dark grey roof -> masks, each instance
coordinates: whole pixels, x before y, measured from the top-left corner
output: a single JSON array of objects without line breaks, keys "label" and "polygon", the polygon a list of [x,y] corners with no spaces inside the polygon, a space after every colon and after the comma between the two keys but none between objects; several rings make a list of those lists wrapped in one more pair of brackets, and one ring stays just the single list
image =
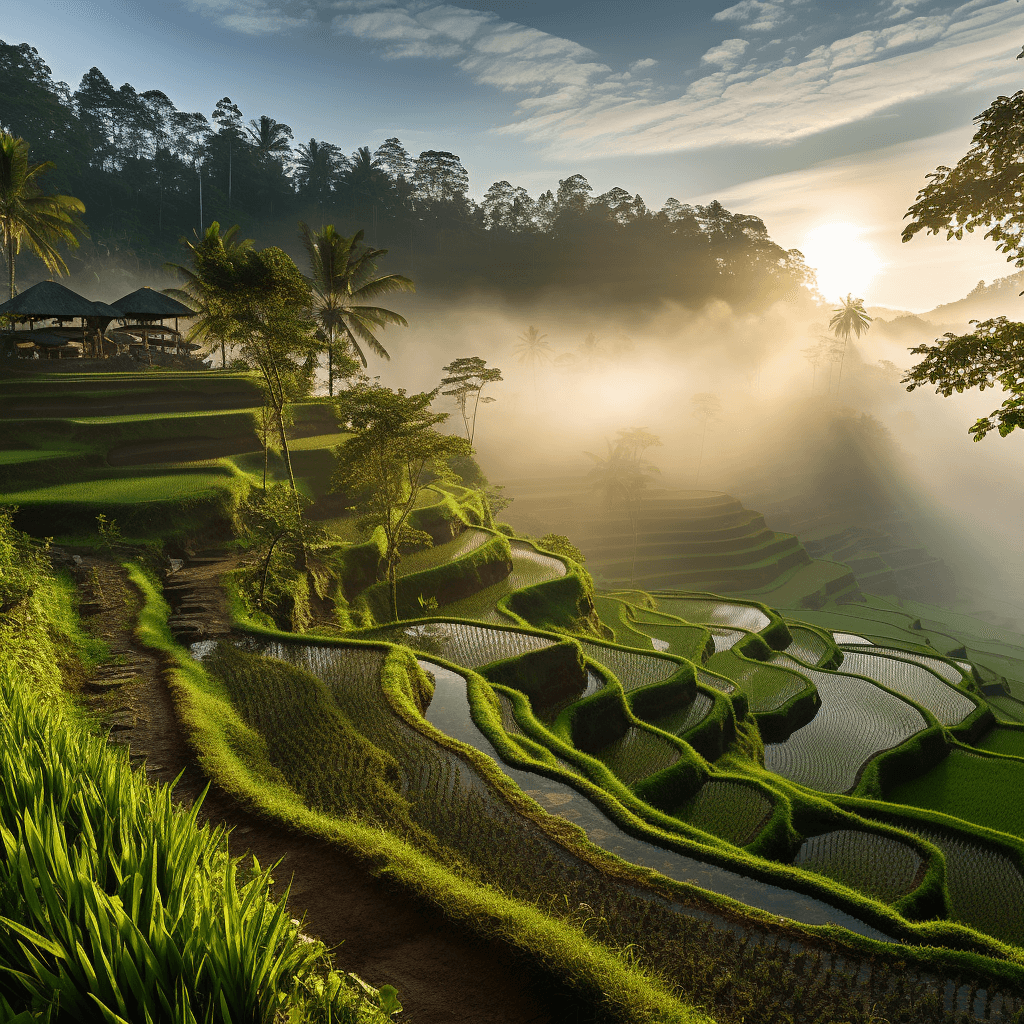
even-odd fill
[{"label": "dark grey roof", "polygon": [[151,319],[177,317],[190,317],[195,315],[195,311],[176,299],[148,287],[143,287],[111,303],[120,311],[119,316],[143,319]]},{"label": "dark grey roof", "polygon": [[[104,305],[104,313],[97,312],[96,308],[97,304],[64,286],[52,281],[43,281],[27,289],[18,295],[0,305],[0,315],[8,314],[14,317],[57,318],[72,318],[107,315],[105,311],[110,308]],[[112,315],[118,316],[123,315],[116,312]]]}]

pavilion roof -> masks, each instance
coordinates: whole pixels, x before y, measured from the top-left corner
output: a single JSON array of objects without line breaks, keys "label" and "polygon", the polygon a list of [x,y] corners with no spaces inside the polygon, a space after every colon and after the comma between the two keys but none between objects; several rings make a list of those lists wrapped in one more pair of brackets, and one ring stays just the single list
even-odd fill
[{"label": "pavilion roof", "polygon": [[119,317],[133,317],[141,319],[158,319],[174,317],[190,317],[195,315],[195,311],[179,301],[147,286],[139,289],[111,303],[120,311]]},{"label": "pavilion roof", "polygon": [[105,304],[92,302],[69,288],[52,281],[42,281],[0,305],[0,315],[6,314],[16,318],[57,318],[64,319],[101,316],[119,316],[123,315]]}]

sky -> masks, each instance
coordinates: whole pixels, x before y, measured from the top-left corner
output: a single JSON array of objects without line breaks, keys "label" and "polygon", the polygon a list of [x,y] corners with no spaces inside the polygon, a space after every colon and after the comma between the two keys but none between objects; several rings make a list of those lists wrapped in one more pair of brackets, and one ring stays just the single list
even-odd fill
[{"label": "sky", "polygon": [[964,4],[918,0],[632,0],[479,0],[462,5],[416,0],[3,0],[0,38],[34,45],[59,79],[73,86],[95,64],[115,83],[165,91],[180,108],[211,113],[216,100],[228,94],[250,119],[265,113],[292,126],[297,142],[316,137],[351,151],[396,135],[413,154],[436,148],[460,154],[478,199],[492,182],[505,179],[535,195],[573,173],[583,173],[598,194],[619,185],[657,209],[671,196],[690,204],[718,198],[731,210],[761,216],[777,243],[804,251],[828,299],[853,291],[870,304],[921,312],[1014,270],[990,243],[975,235],[957,243],[923,235],[901,245],[903,217],[930,170],[957,161],[970,143],[973,118],[996,96],[1022,87],[1024,64],[1014,60],[1024,41],[1024,6],[1016,0],[972,0]]}]

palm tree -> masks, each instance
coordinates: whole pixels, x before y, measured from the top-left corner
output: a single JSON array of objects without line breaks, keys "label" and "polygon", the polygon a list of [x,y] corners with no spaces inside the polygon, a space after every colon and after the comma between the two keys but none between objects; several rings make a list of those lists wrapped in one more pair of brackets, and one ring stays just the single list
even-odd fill
[{"label": "palm tree", "polygon": [[712,393],[701,393],[693,396],[691,402],[694,416],[699,419],[703,419],[703,426],[695,486],[699,483],[702,466],[706,436],[709,423],[712,419],[717,419],[721,410],[721,403],[717,396]]},{"label": "palm tree", "polygon": [[289,151],[289,142],[293,137],[291,127],[263,114],[258,121],[252,119],[245,129],[255,144],[257,154],[261,160],[278,159],[283,159]]},{"label": "palm tree", "polygon": [[536,367],[538,362],[550,362],[553,352],[549,344],[542,340],[548,336],[540,334],[537,328],[531,325],[524,334],[519,336],[519,343],[513,348],[513,354],[520,364],[526,364],[531,366],[535,397],[537,388]]},{"label": "palm tree", "polygon": [[0,229],[9,276],[10,299],[16,297],[15,260],[23,243],[40,258],[51,274],[63,274],[68,272],[66,264],[56,249],[58,242],[77,248],[76,233],[88,234],[80,216],[86,208],[78,198],[61,195],[45,195],[38,180],[55,165],[49,161],[30,165],[28,156],[29,144],[23,139],[0,131]]},{"label": "palm tree", "polygon": [[304,223],[299,223],[300,234],[310,260],[314,318],[318,326],[318,334],[328,354],[328,376],[329,394],[333,396],[333,374],[335,347],[340,335],[366,368],[368,362],[359,341],[380,358],[391,359],[389,354],[373,332],[390,324],[408,326],[406,319],[393,311],[363,303],[390,292],[415,292],[414,282],[404,276],[392,275],[377,278],[375,260],[387,254],[387,250],[364,246],[362,229],[349,237],[341,236],[331,224],[316,234]]},{"label": "palm tree", "polygon": [[607,443],[607,455],[602,457],[590,452],[584,452],[595,464],[588,476],[595,490],[603,494],[606,503],[613,508],[617,505],[624,507],[630,521],[633,539],[630,584],[631,588],[635,580],[635,567],[638,545],[638,526],[644,492],[658,471],[656,467],[642,459],[642,452],[648,447],[661,444],[660,439],[643,428],[634,428],[628,431],[620,431],[616,444]]},{"label": "palm tree", "polygon": [[296,148],[297,155],[294,162],[295,176],[300,192],[310,196],[315,200],[322,217],[325,201],[330,195],[334,182],[339,170],[339,157],[343,160],[337,147],[332,144],[311,138],[308,144],[301,144]]},{"label": "palm tree", "polygon": [[864,299],[860,298],[853,299],[852,293],[848,293],[846,298],[840,300],[841,304],[838,309],[833,310],[834,315],[828,325],[836,337],[842,341],[841,353],[839,360],[839,376],[837,386],[837,396],[841,385],[841,377],[846,348],[851,334],[858,338],[869,329],[869,325],[873,318],[868,316],[863,306]]},{"label": "palm tree", "polygon": [[[182,287],[164,289],[165,293],[192,306],[198,312],[187,336],[187,340],[210,345],[212,350],[219,340],[222,356],[222,369],[226,366],[226,340],[224,336],[216,333],[211,326],[210,291],[208,284],[194,269],[168,261],[163,268],[183,278]],[[219,222],[214,221],[196,241],[185,243],[192,254],[205,250],[250,249],[254,244],[252,239],[238,240],[239,226],[234,225],[221,235]]]}]

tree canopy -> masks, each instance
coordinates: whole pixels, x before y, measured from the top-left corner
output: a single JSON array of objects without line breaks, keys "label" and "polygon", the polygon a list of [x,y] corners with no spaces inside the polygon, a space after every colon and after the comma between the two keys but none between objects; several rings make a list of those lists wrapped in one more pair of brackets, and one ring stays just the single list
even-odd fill
[{"label": "tree canopy", "polygon": [[[961,239],[964,233],[987,227],[986,236],[1019,267],[1024,267],[1024,190],[1022,184],[1024,161],[1024,90],[1009,96],[1000,96],[973,120],[978,127],[968,151],[953,169],[942,165],[928,176],[929,184],[921,190],[906,216],[914,218],[902,233],[905,242],[922,230],[934,234],[945,229],[948,239]],[[976,327],[972,333],[961,335],[948,333],[934,343],[913,348],[912,354],[924,357],[903,378],[909,392],[928,383],[936,386],[936,392],[947,397],[971,388],[1000,387],[1009,395],[999,408],[979,419],[968,430],[978,442],[994,429],[1003,437],[1024,424],[1024,326],[1003,316],[981,322],[971,321]]]},{"label": "tree canopy", "polygon": [[426,482],[426,470],[441,478],[453,476],[448,468],[449,460],[470,455],[472,450],[467,439],[439,432],[436,427],[449,418],[447,413],[432,413],[430,406],[438,390],[410,395],[403,389],[394,391],[374,381],[358,381],[336,398],[339,419],[355,432],[336,449],[337,464],[330,488],[348,495],[362,529],[382,529],[385,539],[384,557],[394,617],[398,619],[396,569],[402,547],[430,545],[430,536],[410,526],[409,517]]},{"label": "tree canopy", "polygon": [[530,294],[561,287],[604,301],[646,303],[664,298],[695,306],[717,297],[738,306],[760,307],[781,299],[806,296],[810,274],[798,252],[777,246],[758,217],[726,210],[719,202],[691,206],[672,197],[656,212],[629,188],[619,184],[598,196],[583,174],[570,174],[537,196],[506,178],[480,189],[482,201],[471,199],[469,175],[458,154],[427,147],[416,157],[394,136],[374,148],[361,140],[309,139],[294,146],[291,129],[268,112],[253,116],[222,94],[212,98],[206,111],[178,110],[173,98],[158,90],[140,91],[128,83],[114,85],[97,66],[87,71],[76,88],[56,81],[35,48],[0,42],[0,127],[26,139],[39,160],[56,162],[52,190],[80,198],[89,212],[88,225],[95,244],[82,258],[99,259],[121,252],[134,265],[159,266],[175,253],[179,238],[203,231],[210,220],[238,224],[261,245],[292,246],[295,221],[335,225],[342,238],[364,229],[373,248],[386,248],[420,287]]}]

